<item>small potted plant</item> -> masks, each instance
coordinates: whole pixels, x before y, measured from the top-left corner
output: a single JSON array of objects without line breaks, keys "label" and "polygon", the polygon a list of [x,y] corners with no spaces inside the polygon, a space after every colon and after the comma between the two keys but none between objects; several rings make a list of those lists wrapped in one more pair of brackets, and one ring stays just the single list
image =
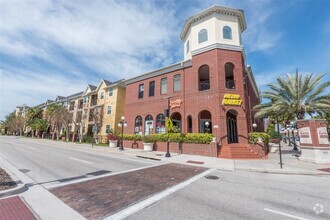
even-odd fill
[{"label": "small potted plant", "polygon": [[146,135],[142,137],[142,139],[144,147],[144,151],[153,151],[153,147],[155,142],[155,138],[151,135]]},{"label": "small potted plant", "polygon": [[109,147],[113,147],[111,148],[117,147],[118,141],[118,136],[117,136],[114,134],[109,134],[108,137],[109,143]]}]

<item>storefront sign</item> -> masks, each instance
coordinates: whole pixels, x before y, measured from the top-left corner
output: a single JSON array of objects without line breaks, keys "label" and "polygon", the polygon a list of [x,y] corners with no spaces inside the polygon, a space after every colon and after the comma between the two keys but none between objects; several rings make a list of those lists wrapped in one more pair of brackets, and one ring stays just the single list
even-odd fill
[{"label": "storefront sign", "polygon": [[170,108],[172,109],[176,108],[180,108],[183,101],[181,99],[177,99],[177,100],[170,101]]},{"label": "storefront sign", "polygon": [[310,129],[309,127],[302,127],[304,128],[300,128],[299,131],[300,143],[305,144],[312,144],[311,134]]},{"label": "storefront sign", "polygon": [[241,99],[240,95],[236,94],[225,94],[222,102],[222,105],[231,105],[238,106],[242,105],[243,100]]},{"label": "storefront sign", "polygon": [[328,135],[326,127],[319,127],[317,130],[318,137],[319,143],[320,144],[329,144],[328,137]]}]

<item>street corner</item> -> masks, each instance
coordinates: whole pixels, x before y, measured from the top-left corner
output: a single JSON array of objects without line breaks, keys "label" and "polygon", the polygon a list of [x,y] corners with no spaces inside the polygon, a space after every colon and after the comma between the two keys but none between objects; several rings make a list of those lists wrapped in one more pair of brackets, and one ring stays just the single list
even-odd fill
[{"label": "street corner", "polygon": [[0,198],[2,198],[17,194],[21,193],[25,191],[26,191],[26,187],[21,180],[20,180],[9,170],[2,165],[0,167],[0,183],[1,181],[0,188]]},{"label": "street corner", "polygon": [[170,163],[158,166],[130,172],[115,175],[102,178],[51,189],[50,191],[64,202],[83,216],[88,219],[100,219],[117,212],[141,201],[148,197],[152,196],[189,179],[208,170],[205,168],[199,167],[195,167],[179,164]]},{"label": "street corner", "polygon": [[11,197],[0,199],[0,219],[3,220],[37,220],[37,218],[29,208],[19,196],[14,196],[12,197]]}]

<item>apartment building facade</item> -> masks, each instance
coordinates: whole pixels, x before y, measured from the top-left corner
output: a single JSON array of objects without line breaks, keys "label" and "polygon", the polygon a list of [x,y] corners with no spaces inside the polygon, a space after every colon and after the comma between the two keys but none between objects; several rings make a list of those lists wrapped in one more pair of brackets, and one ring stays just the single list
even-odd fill
[{"label": "apartment building facade", "polygon": [[263,125],[253,118],[252,109],[256,104],[260,103],[259,93],[253,75],[252,69],[249,65],[245,65],[245,54],[241,39],[241,35],[247,27],[243,11],[223,7],[215,6],[187,19],[181,33],[184,49],[184,61],[126,80],[126,100],[125,115],[128,125],[124,132],[139,134],[164,133],[166,117],[170,117],[175,125],[184,133],[213,133],[218,142],[225,144],[248,144],[248,133],[252,131],[252,125],[255,121],[261,131]]}]

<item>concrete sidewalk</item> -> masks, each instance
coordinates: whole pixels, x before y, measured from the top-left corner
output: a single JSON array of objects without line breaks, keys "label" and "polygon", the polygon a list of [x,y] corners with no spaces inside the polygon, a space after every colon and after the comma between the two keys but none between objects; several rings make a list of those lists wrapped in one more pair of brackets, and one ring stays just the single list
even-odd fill
[{"label": "concrete sidewalk", "polygon": [[[171,157],[167,158],[165,156],[165,152],[156,151],[148,152],[141,149],[134,149],[125,147],[125,150],[121,151],[117,148],[102,147],[98,146],[91,147],[91,144],[80,144],[69,142],[53,142],[65,147],[85,149],[89,151],[106,153],[119,156],[132,157],[132,158],[136,157],[154,160],[158,160],[171,163],[189,164],[190,165],[199,166],[221,170],[232,171],[244,171],[268,173],[286,174],[305,175],[330,175],[330,164],[318,164],[302,161],[296,156],[297,152],[292,151],[292,147],[284,145],[282,148],[282,161],[283,165],[281,170],[279,162],[280,161],[278,152],[274,153],[269,153],[268,159],[242,159],[238,160],[232,159],[226,159],[185,154],[171,153]],[[51,140],[42,140],[46,142]]]}]

